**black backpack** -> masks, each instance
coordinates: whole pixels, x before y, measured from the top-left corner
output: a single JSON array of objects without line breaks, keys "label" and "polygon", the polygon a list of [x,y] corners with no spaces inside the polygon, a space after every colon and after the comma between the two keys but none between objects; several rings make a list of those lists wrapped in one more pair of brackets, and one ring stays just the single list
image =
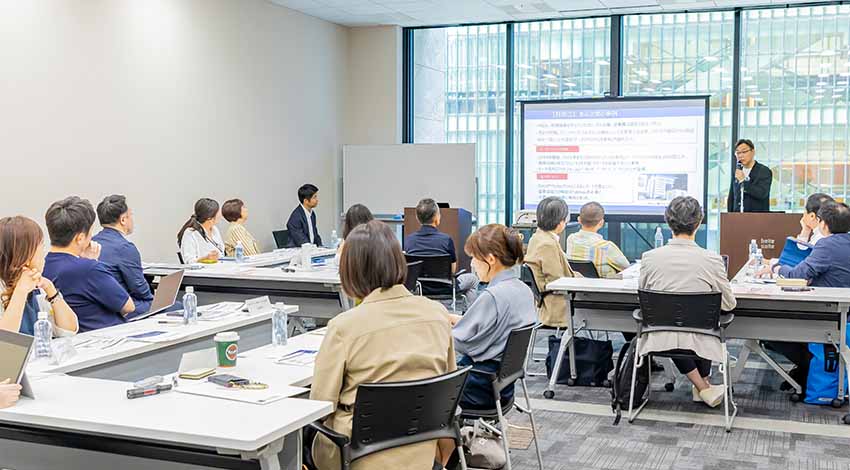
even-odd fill
[{"label": "black backpack", "polygon": [[[612,409],[615,414],[614,425],[619,423],[623,409],[628,413],[631,388],[631,384],[634,362],[637,355],[636,350],[636,338],[624,344],[620,351],[615,370],[613,385],[611,389],[612,401]],[[650,361],[647,356],[638,370],[638,374],[635,385],[635,396],[632,400],[634,408],[639,407],[647,397],[647,392],[649,388],[649,375]]]}]

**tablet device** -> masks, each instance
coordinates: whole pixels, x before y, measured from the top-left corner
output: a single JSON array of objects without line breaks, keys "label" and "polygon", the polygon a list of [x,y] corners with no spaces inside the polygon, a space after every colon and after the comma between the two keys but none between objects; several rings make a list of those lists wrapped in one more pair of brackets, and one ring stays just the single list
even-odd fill
[{"label": "tablet device", "polygon": [[25,376],[24,372],[31,353],[34,338],[31,336],[0,330],[0,381],[8,379],[12,382],[22,385],[22,395],[26,396],[33,397],[32,391],[28,381]]}]

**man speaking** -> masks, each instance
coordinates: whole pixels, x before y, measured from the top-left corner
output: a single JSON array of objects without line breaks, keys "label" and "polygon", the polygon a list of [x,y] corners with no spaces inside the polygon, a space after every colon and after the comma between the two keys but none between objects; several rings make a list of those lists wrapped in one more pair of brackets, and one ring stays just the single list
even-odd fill
[{"label": "man speaking", "polygon": [[[731,183],[727,203],[727,212],[768,212],[770,208],[770,192],[772,181],[772,171],[766,166],[755,161],[755,148],[753,142],[747,139],[741,139],[735,145],[735,156],[737,160],[736,170]],[[743,211],[741,207],[743,195]]]}]

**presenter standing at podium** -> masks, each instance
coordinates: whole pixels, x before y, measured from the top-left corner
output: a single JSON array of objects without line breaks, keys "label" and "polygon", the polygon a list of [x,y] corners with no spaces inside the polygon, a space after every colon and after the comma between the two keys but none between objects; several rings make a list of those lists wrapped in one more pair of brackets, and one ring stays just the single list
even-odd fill
[{"label": "presenter standing at podium", "polygon": [[[772,171],[766,166],[757,162],[755,158],[755,147],[751,140],[741,139],[735,145],[735,156],[737,161],[736,168],[730,187],[727,203],[727,212],[768,212],[770,208],[770,192],[772,181]],[[743,197],[743,211],[740,205]]]}]

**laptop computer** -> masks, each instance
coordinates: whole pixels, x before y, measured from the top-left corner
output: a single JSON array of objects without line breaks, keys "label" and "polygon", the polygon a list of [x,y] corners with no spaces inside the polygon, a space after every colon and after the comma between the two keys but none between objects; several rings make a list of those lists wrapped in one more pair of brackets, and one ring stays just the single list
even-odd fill
[{"label": "laptop computer", "polygon": [[131,322],[140,320],[162,312],[174,305],[184,276],[184,270],[180,270],[163,277],[162,277],[157,288],[149,311],[143,314],[138,315],[128,320]]},{"label": "laptop computer", "polygon": [[35,339],[31,336],[25,335],[7,331],[0,330],[0,382],[7,379],[22,386],[21,395],[34,398],[30,384],[25,375],[25,369],[32,351],[32,346]]}]

